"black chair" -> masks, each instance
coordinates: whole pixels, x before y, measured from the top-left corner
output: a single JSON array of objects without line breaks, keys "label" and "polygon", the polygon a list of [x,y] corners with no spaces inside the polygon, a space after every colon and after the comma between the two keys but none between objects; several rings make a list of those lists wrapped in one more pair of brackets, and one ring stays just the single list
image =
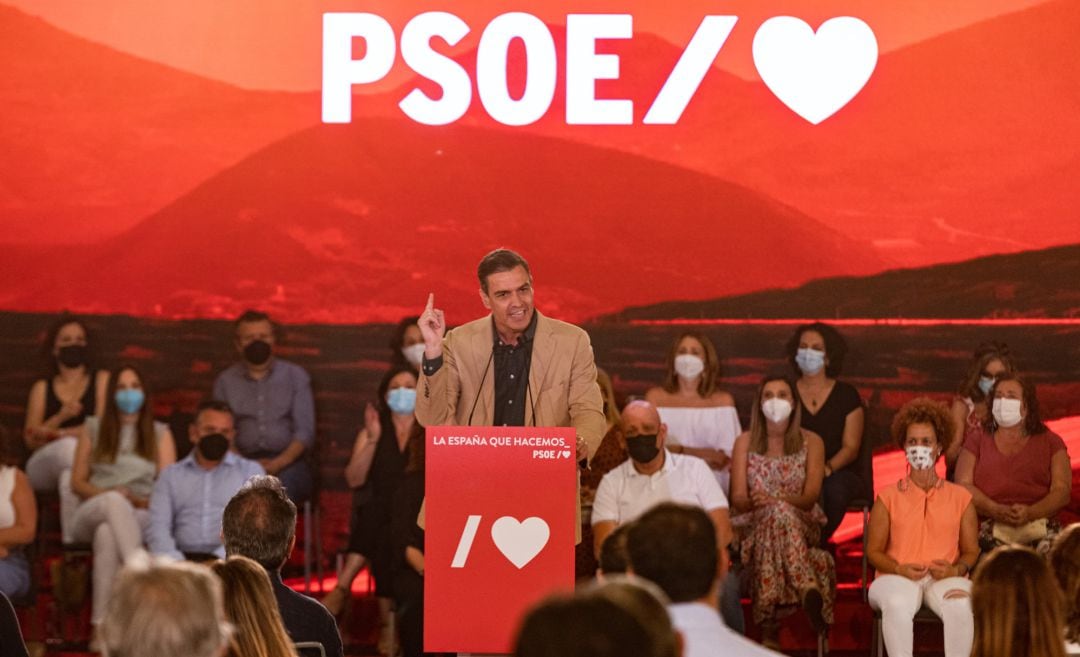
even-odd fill
[{"label": "black chair", "polygon": [[297,654],[306,657],[326,657],[326,653],[325,648],[321,642],[315,641],[303,641],[301,642],[295,642],[294,647],[296,648]]},{"label": "black chair", "polygon": [[0,657],[27,657],[28,653],[26,648],[15,611],[8,597],[0,591]]},{"label": "black chair", "polygon": [[868,600],[869,577],[869,566],[867,554],[867,541],[870,512],[875,499],[874,488],[873,457],[873,445],[868,436],[864,435],[861,441],[856,463],[857,472],[862,484],[861,493],[848,503],[848,511],[858,511],[862,513],[863,520],[861,572],[860,586],[864,603]]}]

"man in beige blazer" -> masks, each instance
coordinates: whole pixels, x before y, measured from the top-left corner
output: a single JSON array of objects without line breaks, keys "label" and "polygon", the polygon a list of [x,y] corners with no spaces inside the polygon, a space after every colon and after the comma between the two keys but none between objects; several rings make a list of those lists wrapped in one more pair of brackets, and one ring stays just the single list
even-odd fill
[{"label": "man in beige blazer", "polygon": [[578,460],[588,460],[595,454],[607,429],[590,341],[587,333],[579,327],[543,316],[533,306],[532,276],[526,260],[509,249],[498,249],[484,256],[478,267],[481,301],[492,313],[447,332],[443,310],[435,308],[432,294],[418,322],[425,344],[415,412],[418,421],[424,426],[455,425],[559,426],[576,428]]}]

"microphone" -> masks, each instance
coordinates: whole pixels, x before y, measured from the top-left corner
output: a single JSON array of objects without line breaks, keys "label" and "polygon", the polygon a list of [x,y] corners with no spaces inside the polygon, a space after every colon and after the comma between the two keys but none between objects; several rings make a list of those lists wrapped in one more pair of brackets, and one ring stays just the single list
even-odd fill
[{"label": "microphone", "polygon": [[[526,388],[532,412],[532,426],[537,427],[536,409],[533,397],[531,391],[531,387],[529,381],[529,377],[527,373],[526,378]],[[530,368],[531,370],[531,363]]]},{"label": "microphone", "polygon": [[480,382],[476,396],[473,401],[467,423],[468,427],[472,425],[472,420],[476,406],[482,393],[483,387],[488,371],[491,367],[495,350],[495,346],[493,345],[489,359],[486,364],[482,378]]}]

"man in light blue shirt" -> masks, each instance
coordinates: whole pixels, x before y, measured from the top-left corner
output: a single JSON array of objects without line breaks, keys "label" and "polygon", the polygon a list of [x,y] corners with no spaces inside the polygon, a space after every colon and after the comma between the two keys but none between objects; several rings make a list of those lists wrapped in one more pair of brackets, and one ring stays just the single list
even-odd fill
[{"label": "man in light blue shirt", "polygon": [[206,560],[215,557],[225,559],[225,552],[221,539],[221,523],[225,506],[249,477],[264,474],[264,468],[257,462],[244,458],[232,451],[235,430],[233,413],[226,403],[218,401],[207,401],[200,405],[188,433],[194,449],[187,456],[162,471],[155,484],[150,501],[149,549],[152,553],[182,559]]},{"label": "man in light blue shirt", "polygon": [[310,375],[299,365],[275,356],[276,330],[268,315],[259,311],[247,310],[235,322],[235,345],[241,360],[222,371],[214,382],[213,397],[229,404],[235,416],[237,434],[235,444],[238,453],[261,464],[267,473],[280,479],[293,503],[300,504],[310,497],[313,481],[305,456],[314,446],[316,422]]}]

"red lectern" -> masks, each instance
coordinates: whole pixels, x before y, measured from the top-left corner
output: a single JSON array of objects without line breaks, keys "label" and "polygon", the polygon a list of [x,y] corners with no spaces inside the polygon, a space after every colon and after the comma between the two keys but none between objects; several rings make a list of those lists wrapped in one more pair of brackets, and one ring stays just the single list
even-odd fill
[{"label": "red lectern", "polygon": [[522,427],[427,427],[426,463],[424,647],[426,651],[511,653],[514,634],[525,612],[549,593],[573,590],[575,521],[577,504],[575,434],[573,428]]}]

